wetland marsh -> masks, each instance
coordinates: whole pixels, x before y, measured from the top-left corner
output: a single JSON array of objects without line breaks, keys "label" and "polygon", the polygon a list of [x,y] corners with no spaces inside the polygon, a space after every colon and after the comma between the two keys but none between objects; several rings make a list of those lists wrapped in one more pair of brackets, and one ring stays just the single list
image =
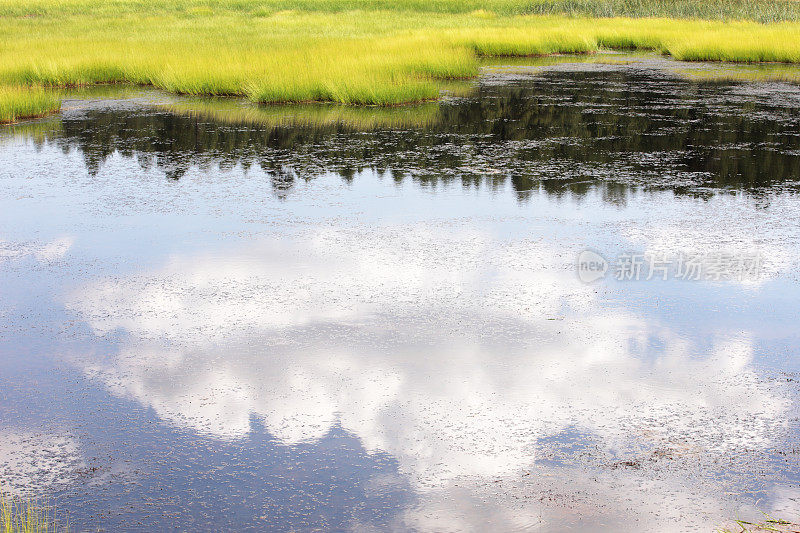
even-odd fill
[{"label": "wetland marsh", "polygon": [[[477,81],[457,83],[438,101],[400,108],[355,108],[329,105],[259,106],[245,100],[179,97],[151,89],[103,88],[64,96],[61,114],[0,128],[0,476],[4,489],[57,502],[74,530],[631,531],[713,531],[734,519],[763,522],[763,513],[795,521],[800,514],[800,337],[796,322],[800,290],[800,89],[794,83],[763,81],[759,67],[723,67],[623,55],[598,59],[567,57],[495,63]],[[613,271],[590,282],[581,279],[575,263],[587,250],[609,260],[627,255],[759,257],[758,267],[739,277],[618,279]]]}]

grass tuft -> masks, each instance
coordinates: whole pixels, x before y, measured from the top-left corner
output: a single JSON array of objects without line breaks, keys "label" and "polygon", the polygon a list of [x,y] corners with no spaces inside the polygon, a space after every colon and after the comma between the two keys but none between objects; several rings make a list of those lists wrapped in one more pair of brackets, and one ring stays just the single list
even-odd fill
[{"label": "grass tuft", "polygon": [[45,90],[41,88],[13,86],[0,87],[0,123],[12,123],[22,119],[38,117],[57,112],[60,108],[61,104],[59,95],[52,91]]},{"label": "grass tuft", "polygon": [[69,525],[61,522],[55,517],[55,510],[46,505],[42,505],[32,500],[21,500],[0,490],[0,533],[69,533]]}]

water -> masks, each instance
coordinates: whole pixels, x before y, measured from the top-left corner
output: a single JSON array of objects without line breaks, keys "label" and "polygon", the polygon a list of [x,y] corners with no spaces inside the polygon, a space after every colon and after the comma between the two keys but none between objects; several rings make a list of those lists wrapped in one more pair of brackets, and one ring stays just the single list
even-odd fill
[{"label": "water", "polygon": [[[650,60],[595,65],[566,60],[550,67],[492,69],[473,90],[458,89],[443,102],[396,110],[317,107],[257,108],[236,102],[183,99],[132,90],[123,97],[69,99],[61,116],[6,128],[0,132],[0,474],[5,489],[52,498],[77,530],[488,530],[709,531],[733,518],[760,519],[762,511],[789,519],[800,517],[798,269],[800,262],[800,88],[778,83],[691,81]],[[681,280],[679,258],[728,259],[740,265],[756,257],[749,270]],[[586,249],[609,261],[605,276],[590,283],[580,280],[575,262]],[[646,259],[637,279],[621,279],[624,256]],[[649,272],[657,257],[670,268]]]}]

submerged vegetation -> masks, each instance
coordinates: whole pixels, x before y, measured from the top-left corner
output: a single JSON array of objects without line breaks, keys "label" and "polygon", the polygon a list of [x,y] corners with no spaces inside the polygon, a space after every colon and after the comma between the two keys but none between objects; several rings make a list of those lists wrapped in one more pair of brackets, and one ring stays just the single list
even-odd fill
[{"label": "submerged vegetation", "polygon": [[717,530],[720,533],[765,533],[769,532],[786,533],[795,533],[800,531],[800,524],[781,519],[772,518],[766,515],[764,520],[758,523],[741,520],[733,520],[734,526]]},{"label": "submerged vegetation", "polygon": [[128,83],[154,86],[176,93],[199,95],[239,95],[263,103],[321,101],[355,104],[392,105],[438,98],[444,80],[476,76],[481,56],[523,56],[562,53],[588,53],[604,49],[649,49],[684,60],[800,63],[800,2],[777,0],[734,1],[712,0],[482,0],[300,0],[292,3],[286,0],[112,0],[94,3],[87,0],[0,0],[0,122],[57,111],[58,95],[45,89],[104,83]]}]

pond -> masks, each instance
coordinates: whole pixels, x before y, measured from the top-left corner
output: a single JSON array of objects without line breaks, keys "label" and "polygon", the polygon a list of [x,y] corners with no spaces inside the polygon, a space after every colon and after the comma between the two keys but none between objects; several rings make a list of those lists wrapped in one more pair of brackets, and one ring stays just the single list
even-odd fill
[{"label": "pond", "polygon": [[656,58],[595,61],[562,58],[489,68],[477,84],[456,83],[441,102],[394,109],[322,106],[257,107],[233,100],[180,98],[142,89],[96,89],[66,100],[61,115],[0,129],[0,477],[6,490],[50,500],[67,513],[73,530],[636,531],[710,531],[733,518],[800,517],[800,276],[800,86],[788,83],[686,76],[677,70],[706,71]]}]

